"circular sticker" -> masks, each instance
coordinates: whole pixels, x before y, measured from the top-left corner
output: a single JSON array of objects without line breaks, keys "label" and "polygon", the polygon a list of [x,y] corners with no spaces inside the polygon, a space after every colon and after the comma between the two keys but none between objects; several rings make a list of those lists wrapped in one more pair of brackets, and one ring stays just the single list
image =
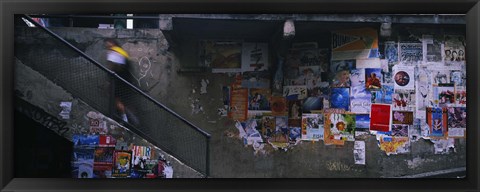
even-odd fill
[{"label": "circular sticker", "polygon": [[405,71],[401,71],[396,73],[394,78],[397,85],[398,84],[400,86],[405,86],[410,82],[410,78],[408,74],[408,73],[405,72]]}]

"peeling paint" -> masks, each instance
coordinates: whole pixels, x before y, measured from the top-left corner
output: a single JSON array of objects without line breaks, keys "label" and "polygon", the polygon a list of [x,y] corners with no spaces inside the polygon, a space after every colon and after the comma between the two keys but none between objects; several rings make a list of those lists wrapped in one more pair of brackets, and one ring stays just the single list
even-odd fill
[{"label": "peeling paint", "polygon": [[209,83],[209,80],[202,79],[201,82],[200,94],[206,94],[207,92],[207,87]]},{"label": "peeling paint", "polygon": [[455,142],[454,138],[450,138],[446,139],[441,139],[437,140],[433,139],[430,141],[434,143],[435,153],[436,154],[446,154],[450,153],[450,152],[452,148],[453,152],[456,152],[455,145],[454,147]]},{"label": "peeling paint", "polygon": [[223,117],[226,117],[228,113],[228,106],[226,105],[225,104],[224,108],[218,108],[217,110],[217,114]]},{"label": "peeling paint", "polygon": [[198,114],[199,112],[203,112],[203,108],[200,104],[200,100],[198,99],[194,99],[196,100],[190,99],[193,100],[191,105],[190,105],[192,109],[192,113],[190,114]]}]

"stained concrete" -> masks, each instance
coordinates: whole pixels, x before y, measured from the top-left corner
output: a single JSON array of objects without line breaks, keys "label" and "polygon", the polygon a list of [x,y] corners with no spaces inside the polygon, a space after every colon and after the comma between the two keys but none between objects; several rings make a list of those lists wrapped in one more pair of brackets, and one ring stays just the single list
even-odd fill
[{"label": "stained concrete", "polygon": [[[234,78],[229,74],[214,74],[207,72],[176,73],[183,65],[191,66],[191,62],[186,64],[181,61],[193,61],[196,54],[167,51],[168,46],[161,31],[153,29],[117,30],[70,28],[53,28],[51,29],[73,43],[78,36],[96,34],[91,37],[81,37],[82,41],[89,38],[91,42],[84,42],[83,48],[85,52],[104,64],[103,38],[117,38],[126,49],[136,58],[146,57],[152,62],[151,75],[147,74],[142,80],[148,81],[149,85],[142,87],[147,93],[196,125],[211,134],[210,153],[210,168],[211,177],[229,178],[234,177],[274,178],[278,177],[301,178],[311,178],[380,177],[395,177],[466,166],[466,144],[465,139],[455,139],[456,151],[449,154],[441,155],[434,154],[434,148],[432,142],[421,139],[417,142],[411,144],[411,152],[407,154],[392,155],[388,156],[379,149],[375,137],[371,136],[366,139],[366,165],[355,165],[353,158],[353,143],[348,141],[344,147],[326,146],[321,142],[303,142],[287,151],[276,151],[266,144],[265,154],[259,153],[255,155],[251,146],[245,147],[239,138],[234,122],[217,114],[217,109],[223,107],[221,87],[230,84]],[[208,79],[210,83],[207,88],[207,94],[200,94],[201,83],[202,79]],[[23,28],[22,33],[41,39],[43,37],[35,36],[35,29]],[[185,41],[190,41],[183,50],[194,50],[195,41],[186,37]],[[197,100],[195,107],[202,107],[204,111],[196,111],[191,105]],[[135,67],[132,73],[139,73],[139,68]]]},{"label": "stained concrete", "polygon": [[174,157],[163,151],[130,131],[115,121],[109,118],[104,116],[86,103],[76,98],[61,87],[55,84],[36,71],[25,65],[20,61],[16,59],[15,66],[15,90],[17,95],[26,101],[38,107],[51,115],[61,119],[58,114],[63,110],[59,105],[62,102],[67,101],[72,102],[72,106],[69,119],[63,119],[68,129],[67,132],[52,130],[71,141],[74,134],[89,134],[90,130],[89,119],[87,114],[94,112],[98,114],[99,119],[107,122],[107,134],[112,136],[118,140],[140,146],[149,146],[154,149],[155,159],[162,153],[166,160],[171,162],[174,171],[173,178],[196,178],[203,177],[203,175],[189,167],[185,165]]}]

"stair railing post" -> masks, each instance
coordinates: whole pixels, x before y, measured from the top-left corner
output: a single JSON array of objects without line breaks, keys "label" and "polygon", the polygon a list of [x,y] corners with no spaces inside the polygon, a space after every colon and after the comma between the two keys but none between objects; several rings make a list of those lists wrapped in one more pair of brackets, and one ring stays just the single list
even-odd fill
[{"label": "stair railing post", "polygon": [[210,137],[206,137],[206,163],[205,178],[208,178],[210,173],[210,145]]}]

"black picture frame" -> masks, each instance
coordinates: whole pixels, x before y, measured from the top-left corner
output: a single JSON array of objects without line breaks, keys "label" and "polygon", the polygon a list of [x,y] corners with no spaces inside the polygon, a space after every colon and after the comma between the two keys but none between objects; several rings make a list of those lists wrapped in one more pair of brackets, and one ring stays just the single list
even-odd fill
[{"label": "black picture frame", "polygon": [[[131,0],[102,0],[98,1],[60,0],[35,0],[26,1],[22,0],[10,1],[2,0],[0,4],[1,20],[0,24],[1,48],[0,57],[2,62],[0,66],[1,80],[0,120],[1,124],[0,131],[0,187],[1,191],[100,191],[209,191],[213,190],[230,191],[327,191],[335,190],[350,191],[431,191],[439,190],[448,191],[480,191],[479,182],[479,132],[476,128],[479,123],[479,84],[480,26],[480,2],[476,0],[300,0],[184,0],[177,1],[171,0],[143,0],[139,1]],[[445,14],[466,14],[467,30],[467,88],[469,92],[469,102],[467,106],[468,119],[467,124],[468,129],[467,150],[467,177],[463,179],[287,179],[188,179],[154,180],[116,179],[101,180],[14,178],[13,115],[13,79],[14,48],[13,36],[14,14],[59,13],[103,14],[118,12],[143,13],[162,13],[315,13],[330,14],[337,13],[380,14]]]}]

